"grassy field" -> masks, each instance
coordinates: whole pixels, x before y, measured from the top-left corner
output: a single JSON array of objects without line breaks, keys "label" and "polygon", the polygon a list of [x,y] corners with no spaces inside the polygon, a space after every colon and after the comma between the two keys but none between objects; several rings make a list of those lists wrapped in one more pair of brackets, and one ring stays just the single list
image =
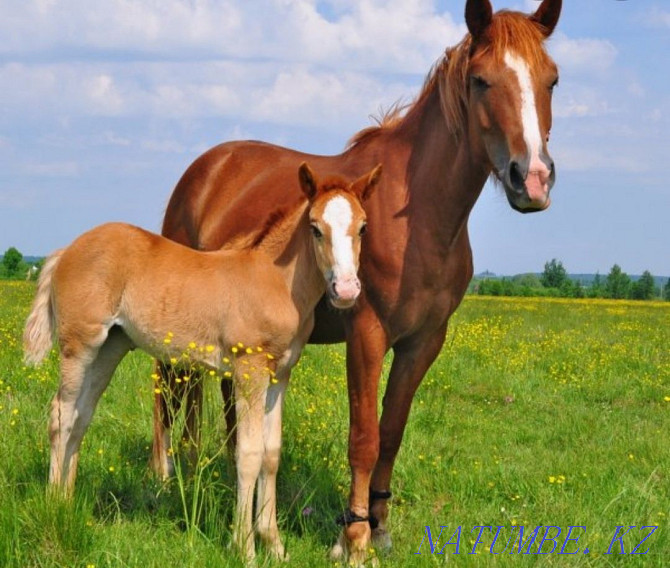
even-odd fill
[{"label": "grassy field", "polygon": [[[455,315],[442,353],[419,389],[395,472],[391,515],[394,550],[381,559],[381,566],[666,566],[670,564],[670,303],[468,298]],[[132,353],[123,362],[100,405],[83,445],[75,500],[64,503],[46,495],[48,445],[46,426],[49,403],[57,388],[57,358],[54,354],[39,370],[23,366],[20,337],[34,288],[29,283],[0,283],[0,567],[241,567],[228,547],[234,491],[231,465],[219,445],[225,435],[215,380],[207,387],[206,437],[196,480],[160,484],[148,472],[153,382],[151,360],[141,353]],[[349,479],[346,450],[348,416],[342,346],[308,348],[292,379],[286,409],[284,450],[279,489],[280,526],[294,567],[334,566],[326,557],[338,531],[334,519],[345,507]],[[524,526],[524,540],[537,525],[561,527],[559,544],[553,554],[535,555],[542,532],[530,554],[490,553],[496,527],[502,527],[493,552],[502,552],[506,542]],[[425,533],[427,524],[435,541],[442,525],[446,526],[433,555]],[[638,530],[648,525],[659,527],[634,555],[629,554],[650,529]],[[476,555],[471,553],[480,525],[495,527],[484,531]],[[612,545],[617,526],[636,526]],[[570,526],[582,525],[571,534],[580,541],[564,541]],[[276,564],[261,554],[258,565]],[[550,552],[553,543],[548,540],[541,552]]]}]

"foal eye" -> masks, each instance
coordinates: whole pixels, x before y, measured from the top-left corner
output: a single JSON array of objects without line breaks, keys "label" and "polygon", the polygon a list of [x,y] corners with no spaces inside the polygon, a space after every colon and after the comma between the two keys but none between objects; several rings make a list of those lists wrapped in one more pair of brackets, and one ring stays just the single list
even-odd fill
[{"label": "foal eye", "polygon": [[367,229],[367,224],[364,224],[360,227],[359,232],[359,236],[363,236],[366,233]]},{"label": "foal eye", "polygon": [[310,225],[310,229],[313,236],[318,239],[322,238],[323,235],[319,228],[315,225]]}]

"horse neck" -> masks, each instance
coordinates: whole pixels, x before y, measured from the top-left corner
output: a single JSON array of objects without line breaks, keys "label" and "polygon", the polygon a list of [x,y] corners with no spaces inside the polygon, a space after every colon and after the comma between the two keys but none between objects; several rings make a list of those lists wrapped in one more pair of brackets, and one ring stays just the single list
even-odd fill
[{"label": "horse neck", "polygon": [[402,140],[407,150],[406,185],[407,211],[410,227],[415,226],[423,232],[429,231],[433,234],[438,247],[448,249],[466,226],[469,215],[490,173],[487,158],[480,143],[469,135],[467,124],[463,124],[457,129],[449,128],[440,102],[439,85],[437,80],[430,92],[426,93],[393,130],[389,138]]}]

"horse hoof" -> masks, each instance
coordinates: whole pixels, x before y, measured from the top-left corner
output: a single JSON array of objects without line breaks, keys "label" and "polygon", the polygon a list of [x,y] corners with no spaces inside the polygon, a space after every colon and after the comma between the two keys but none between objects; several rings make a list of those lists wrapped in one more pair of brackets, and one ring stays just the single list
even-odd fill
[{"label": "horse hoof", "polygon": [[372,542],[375,549],[381,553],[389,553],[392,547],[392,542],[390,534],[386,529],[382,528],[377,528],[372,531]]}]

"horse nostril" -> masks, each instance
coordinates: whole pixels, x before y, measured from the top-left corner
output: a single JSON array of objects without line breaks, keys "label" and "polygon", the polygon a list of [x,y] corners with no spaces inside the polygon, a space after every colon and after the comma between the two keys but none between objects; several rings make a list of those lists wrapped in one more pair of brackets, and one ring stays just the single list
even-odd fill
[{"label": "horse nostril", "polygon": [[515,161],[511,161],[509,165],[508,172],[508,177],[510,184],[515,190],[519,191],[523,191],[525,187],[525,177],[524,172],[520,164]]}]

